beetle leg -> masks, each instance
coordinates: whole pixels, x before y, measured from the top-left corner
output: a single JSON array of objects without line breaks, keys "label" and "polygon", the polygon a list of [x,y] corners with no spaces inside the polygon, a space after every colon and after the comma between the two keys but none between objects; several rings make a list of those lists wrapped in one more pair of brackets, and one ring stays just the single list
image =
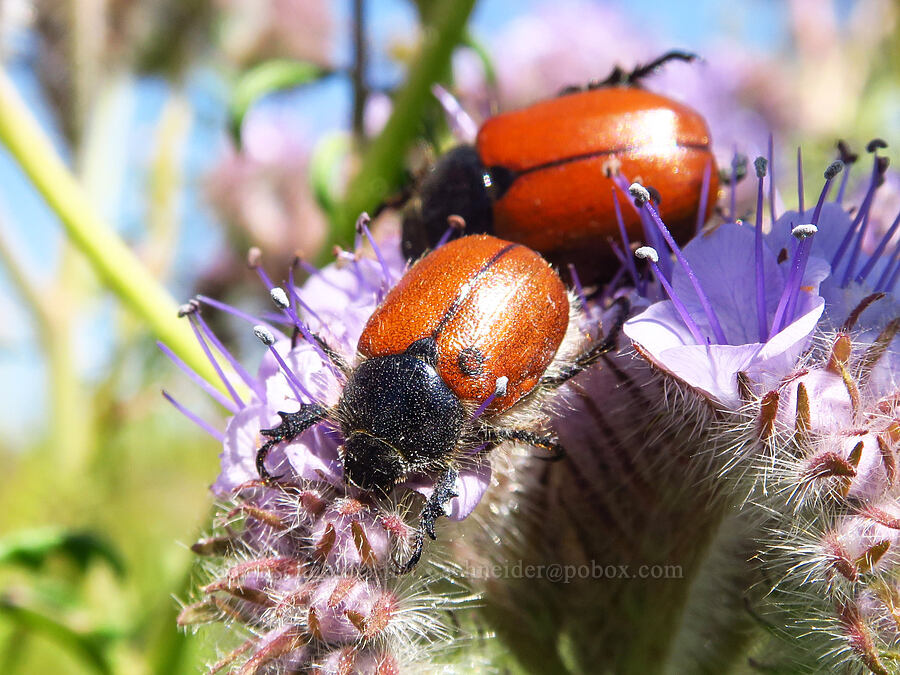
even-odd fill
[{"label": "beetle leg", "polygon": [[281,478],[271,476],[265,467],[265,461],[269,452],[275,445],[284,441],[290,441],[301,433],[324,419],[326,412],[325,408],[315,403],[302,404],[299,411],[292,413],[279,412],[282,422],[275,428],[260,430],[261,434],[269,439],[257,450],[256,467],[263,482],[269,483],[274,479]]},{"label": "beetle leg", "polygon": [[424,537],[426,533],[432,540],[436,539],[434,525],[437,518],[447,515],[446,506],[453,498],[458,496],[455,486],[458,476],[458,472],[450,466],[435,482],[433,491],[423,507],[420,516],[420,524],[414,539],[413,551],[408,561],[400,566],[400,573],[404,574],[410,572],[420,560],[424,544]]},{"label": "beetle leg", "polygon": [[484,426],[478,431],[479,440],[485,443],[498,444],[505,441],[512,441],[524,443],[546,450],[552,454],[548,456],[539,458],[546,461],[559,461],[567,454],[554,435],[540,434],[526,430]]},{"label": "beetle leg", "polygon": [[573,377],[577,375],[597,361],[601,356],[615,349],[624,323],[629,313],[630,304],[626,298],[620,297],[615,302],[620,308],[619,316],[611,329],[602,340],[595,343],[575,359],[574,363],[555,375],[541,379],[541,385],[552,388],[560,386]]}]

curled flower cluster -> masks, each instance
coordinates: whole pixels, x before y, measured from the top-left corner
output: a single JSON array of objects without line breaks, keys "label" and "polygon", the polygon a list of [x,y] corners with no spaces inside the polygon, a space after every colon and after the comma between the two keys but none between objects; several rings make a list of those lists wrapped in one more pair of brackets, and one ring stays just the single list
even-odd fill
[{"label": "curled flower cluster", "polygon": [[[894,339],[900,327],[900,313],[893,293],[900,271],[900,249],[893,240],[900,218],[873,234],[875,194],[883,183],[888,162],[878,154],[884,143],[875,140],[868,148],[873,156],[872,170],[859,207],[844,208],[846,172],[832,201],[827,197],[842,168],[855,158],[846,153],[825,172],[825,184],[814,207],[805,211],[801,202],[799,210],[783,213],[765,233],[761,224],[766,160],[757,160],[758,194],[756,226],[731,221],[699,236],[674,257],[680,264],[668,276],[653,263],[658,253],[643,250],[669,300],[654,304],[624,326],[638,353],[688,393],[688,400],[703,401],[717,412],[717,425],[709,444],[717,452],[717,472],[741,467],[739,474],[750,478],[751,498],[744,506],[765,520],[760,529],[763,577],[776,588],[760,603],[786,635],[807,637],[807,658],[793,654],[789,659],[795,668],[832,655],[836,665],[850,658],[875,673],[892,673],[900,632],[896,576],[900,568],[900,494],[897,490],[897,444],[900,440]],[[638,203],[652,213],[653,205],[635,188]]]}]

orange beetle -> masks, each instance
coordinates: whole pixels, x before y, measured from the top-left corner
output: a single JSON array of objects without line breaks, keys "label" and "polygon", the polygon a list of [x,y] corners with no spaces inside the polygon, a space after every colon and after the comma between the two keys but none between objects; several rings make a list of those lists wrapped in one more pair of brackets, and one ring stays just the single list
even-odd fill
[{"label": "orange beetle", "polygon": [[489,236],[470,236],[441,247],[425,258],[404,276],[370,318],[360,338],[358,348],[362,355],[369,358],[401,353],[419,340],[433,340],[438,374],[460,400],[480,404],[495,392],[497,378],[506,377],[505,392],[492,400],[489,410],[494,413],[505,411],[533,389],[557,352],[569,325],[569,302],[566,289],[558,274],[538,255],[526,247]]},{"label": "orange beetle", "polygon": [[258,450],[257,467],[263,480],[272,480],[265,467],[267,453],[276,444],[293,438],[321,420],[329,420],[344,436],[341,457],[345,481],[361,489],[386,494],[416,473],[436,476],[434,490],[422,510],[414,553],[403,569],[410,570],[420,558],[425,533],[434,539],[434,523],[455,494],[458,465],[506,440],[519,441],[561,453],[556,438],[528,429],[540,421],[542,393],[557,387],[584,369],[614,345],[611,337],[578,353],[581,336],[565,285],[552,267],[535,252],[522,245],[486,235],[473,235],[454,240],[421,259],[404,275],[369,318],[358,343],[359,361],[352,369],[336,356],[333,361],[348,376],[337,404],[329,410],[317,404],[303,404],[297,413],[281,413],[282,425],[262,432],[269,440]]},{"label": "orange beetle", "polygon": [[[556,264],[575,263],[583,278],[606,281],[619,266],[608,239],[621,240],[613,204],[611,172],[618,171],[628,180],[654,187],[663,198],[658,211],[677,240],[684,241],[694,234],[705,172],[709,172],[708,195],[716,196],[719,181],[706,122],[697,112],[669,98],[632,86],[637,80],[672,58],[691,60],[694,56],[674,51],[626,75],[617,69],[608,79],[585,90],[570,91],[524,109],[492,117],[480,129],[474,146],[459,146],[442,157],[420,186],[418,197],[411,201],[404,215],[403,232],[406,257],[414,258],[436,244],[448,229],[448,216],[457,215],[465,221],[467,233],[486,232],[530,246]],[[639,215],[622,200],[622,215],[630,242],[644,239]],[[704,219],[710,215],[715,198],[706,200]]]}]

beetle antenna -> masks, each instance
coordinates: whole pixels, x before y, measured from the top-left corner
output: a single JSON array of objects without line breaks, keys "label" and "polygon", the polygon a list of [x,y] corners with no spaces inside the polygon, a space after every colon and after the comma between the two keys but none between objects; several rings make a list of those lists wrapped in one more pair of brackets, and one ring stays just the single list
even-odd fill
[{"label": "beetle antenna", "polygon": [[689,63],[700,59],[699,55],[691,52],[676,50],[672,50],[663,54],[649,63],[635,67],[625,78],[623,84],[628,85],[637,85],[639,81],[658,70],[661,67],[671,61],[677,60]]}]

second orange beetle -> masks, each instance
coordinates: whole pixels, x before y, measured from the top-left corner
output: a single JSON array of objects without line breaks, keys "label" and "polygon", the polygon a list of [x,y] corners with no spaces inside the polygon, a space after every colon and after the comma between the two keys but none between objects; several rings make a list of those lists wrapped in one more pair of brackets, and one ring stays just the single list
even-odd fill
[{"label": "second orange beetle", "polygon": [[[407,257],[414,258],[436,243],[447,230],[449,215],[462,216],[468,233],[486,232],[529,246],[557,264],[574,262],[584,278],[606,280],[620,266],[607,240],[619,238],[610,172],[619,170],[626,179],[654,187],[662,197],[660,213],[677,240],[684,241],[693,234],[701,201],[704,172],[710,172],[704,220],[710,214],[719,186],[707,123],[697,112],[669,98],[633,86],[636,81],[669,59],[694,57],[676,51],[626,75],[617,70],[601,85],[573,91],[520,110],[489,118],[480,129],[474,146],[461,146],[444,155],[420,186],[418,197],[411,202],[404,217],[404,244]],[[640,217],[623,201],[622,215],[630,241],[643,240]]]}]

